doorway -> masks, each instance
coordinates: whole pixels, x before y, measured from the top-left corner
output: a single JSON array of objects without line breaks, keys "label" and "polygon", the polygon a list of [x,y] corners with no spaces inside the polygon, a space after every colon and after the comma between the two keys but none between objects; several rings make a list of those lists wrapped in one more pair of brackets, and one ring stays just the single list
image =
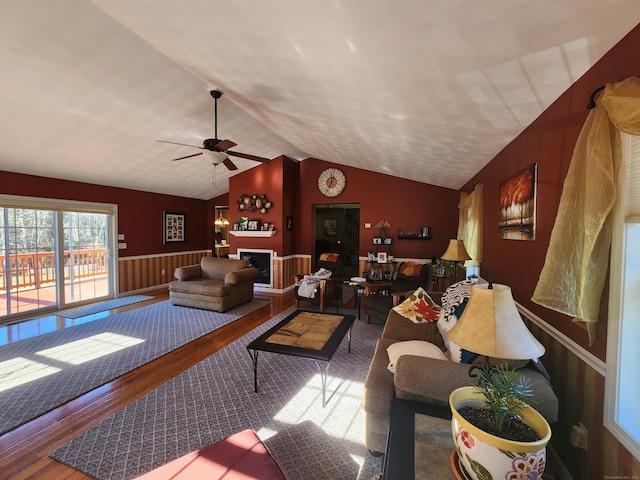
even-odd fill
[{"label": "doorway", "polygon": [[115,258],[111,255],[115,225],[115,205],[100,208],[93,204],[80,204],[76,202],[53,201],[44,199],[22,199],[18,197],[2,196],[0,200],[0,322],[27,314],[36,314],[98,299],[113,298],[115,290]]},{"label": "doorway", "polygon": [[315,235],[315,242],[313,256],[313,264],[316,265],[321,253],[338,253],[343,256],[344,264],[344,276],[348,278],[358,275],[359,266],[360,214],[360,203],[352,204],[325,204],[315,205],[315,218],[316,222]]}]

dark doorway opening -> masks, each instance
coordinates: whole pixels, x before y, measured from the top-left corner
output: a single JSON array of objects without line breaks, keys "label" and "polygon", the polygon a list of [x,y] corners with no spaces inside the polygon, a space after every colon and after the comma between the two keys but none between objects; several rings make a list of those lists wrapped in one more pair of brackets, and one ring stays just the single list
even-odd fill
[{"label": "dark doorway opening", "polygon": [[338,253],[343,256],[344,266],[344,277],[348,278],[358,275],[360,228],[360,204],[328,204],[315,206],[315,219],[316,223],[315,234],[315,241],[313,257],[313,265],[317,265],[318,260],[323,253]]}]

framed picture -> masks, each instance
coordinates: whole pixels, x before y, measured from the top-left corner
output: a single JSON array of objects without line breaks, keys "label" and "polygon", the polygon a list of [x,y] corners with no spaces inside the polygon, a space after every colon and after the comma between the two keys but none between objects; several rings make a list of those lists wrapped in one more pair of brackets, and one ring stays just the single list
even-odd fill
[{"label": "framed picture", "polygon": [[377,262],[380,263],[386,263],[387,261],[387,253],[385,252],[378,252],[377,257]]},{"label": "framed picture", "polygon": [[186,216],[184,213],[166,212],[163,212],[163,228],[164,232],[163,243],[177,243],[186,241]]},{"label": "framed picture", "polygon": [[536,196],[537,172],[537,164],[534,163],[502,182],[499,187],[499,235],[501,239],[524,240],[535,240]]},{"label": "framed picture", "polygon": [[330,235],[332,236],[337,235],[337,220],[331,219],[325,219],[324,222],[324,231],[325,235]]},{"label": "framed picture", "polygon": [[382,238],[380,237],[374,237],[373,240],[373,244],[376,245],[381,245],[382,243]]},{"label": "framed picture", "polygon": [[264,231],[269,231],[270,229],[270,223],[268,222],[264,222],[261,227],[261,230]]},{"label": "framed picture", "polygon": [[371,268],[369,272],[369,278],[372,280],[381,280],[382,278],[382,272],[381,268]]},{"label": "framed picture", "polygon": [[385,237],[383,240],[383,244],[387,245],[391,245],[392,243],[392,238],[390,237]]},{"label": "framed picture", "polygon": [[259,220],[249,220],[247,224],[247,230],[254,231],[260,230],[259,229]]},{"label": "framed picture", "polygon": [[239,230],[239,223],[233,223],[232,226],[232,230],[236,231]]}]

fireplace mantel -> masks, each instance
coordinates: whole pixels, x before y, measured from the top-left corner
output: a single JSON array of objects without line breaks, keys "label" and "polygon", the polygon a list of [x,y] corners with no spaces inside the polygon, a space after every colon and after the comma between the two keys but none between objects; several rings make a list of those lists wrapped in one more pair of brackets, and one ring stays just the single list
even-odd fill
[{"label": "fireplace mantel", "polygon": [[276,234],[276,230],[267,231],[263,231],[255,230],[257,231],[241,230],[231,230],[229,233],[234,236],[239,237],[271,237]]}]

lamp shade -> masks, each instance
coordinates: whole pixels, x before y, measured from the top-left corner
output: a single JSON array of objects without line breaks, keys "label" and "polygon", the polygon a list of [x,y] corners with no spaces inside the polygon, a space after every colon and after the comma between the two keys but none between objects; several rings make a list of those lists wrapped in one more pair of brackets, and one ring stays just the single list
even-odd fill
[{"label": "lamp shade", "polygon": [[207,150],[205,149],[203,153],[204,153],[205,157],[214,165],[218,165],[224,162],[228,157],[228,156],[225,152]]},{"label": "lamp shade", "polygon": [[229,220],[223,217],[222,213],[220,213],[220,216],[214,222],[215,225],[218,226],[222,226],[229,225]]},{"label": "lamp shade", "polygon": [[529,332],[520,315],[513,299],[510,287],[502,284],[488,284],[477,284],[472,287],[470,297],[462,315],[456,324],[447,334],[449,340],[464,349],[479,354],[494,358],[519,360],[539,358],[545,351],[544,346]]},{"label": "lamp shade", "polygon": [[448,247],[444,254],[441,256],[441,260],[458,262],[459,261],[470,260],[471,258],[466,250],[463,240],[450,239]]}]

